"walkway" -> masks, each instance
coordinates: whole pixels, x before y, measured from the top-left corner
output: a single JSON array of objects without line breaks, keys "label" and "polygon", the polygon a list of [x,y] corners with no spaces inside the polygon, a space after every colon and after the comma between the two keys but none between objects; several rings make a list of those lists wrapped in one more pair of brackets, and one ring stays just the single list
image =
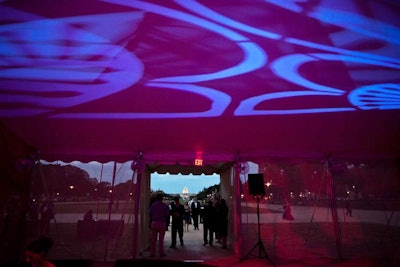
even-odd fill
[{"label": "walkway", "polygon": [[[178,246],[175,248],[169,248],[171,240],[171,232],[167,231],[165,239],[165,251],[167,256],[163,258],[150,258],[147,250],[138,258],[146,260],[161,260],[169,262],[173,261],[186,262],[202,262],[213,266],[222,267],[250,267],[273,266],[273,262],[276,266],[293,267],[315,267],[319,266],[346,267],[350,267],[365,266],[369,267],[380,266],[400,266],[399,261],[399,256],[395,259],[367,259],[369,258],[340,260],[329,258],[321,258],[315,257],[311,258],[289,259],[272,259],[272,263],[265,257],[249,257],[241,261],[234,253],[232,248],[222,249],[218,243],[215,247],[203,246],[203,235],[202,224],[200,224],[200,230],[194,230],[192,224],[188,232],[184,232],[184,246]],[[386,225],[391,217],[390,225],[395,226],[400,226],[400,215],[399,211],[393,212],[394,213],[374,210],[353,210],[353,217],[345,217],[342,209],[338,209],[339,221],[354,222],[367,222]],[[321,207],[316,208],[303,206],[292,206],[292,213],[295,218],[295,222],[302,222],[309,223],[312,217],[314,222],[331,222],[331,216],[330,209]],[[290,223],[282,219],[282,206],[264,203],[260,203],[260,215],[261,223]],[[242,203],[253,212],[243,214],[242,215],[242,222],[252,224],[257,222],[257,216],[253,211],[257,204],[253,203]],[[83,215],[79,214],[57,214],[56,218],[58,222],[74,222]],[[114,267],[115,262],[95,262],[92,267]],[[121,215],[117,214],[113,214],[113,218],[117,219],[121,219]],[[158,265],[150,263],[145,266],[161,266],[158,261]],[[257,256],[258,248],[254,251]],[[132,264],[132,266],[142,266],[138,265]],[[165,266],[170,266],[170,264],[165,264]]]},{"label": "walkway", "polygon": [[[338,208],[338,217],[339,221],[356,222],[366,222],[386,225],[389,218],[391,218],[390,225],[395,226],[400,226],[400,210],[393,211],[371,210],[367,210],[353,209],[353,217],[344,216],[343,209]],[[292,213],[298,223],[303,222],[310,222],[312,217],[314,222],[332,222],[330,209],[325,207],[319,207],[315,208],[311,206],[292,206]],[[260,219],[261,223],[286,223],[289,221],[281,220],[282,210],[282,205],[260,203]],[[75,223],[84,216],[80,213],[62,213],[60,214],[56,214],[56,220],[60,223]],[[257,215],[255,211],[247,214],[242,214],[242,221],[245,223],[257,223]],[[110,218],[113,220],[119,220],[123,217],[126,223],[133,220],[130,215],[117,213],[113,213]],[[257,203],[242,203],[243,207],[248,207],[255,208]],[[108,219],[108,214],[98,214],[98,219]],[[267,210],[274,212],[263,212]]]}]

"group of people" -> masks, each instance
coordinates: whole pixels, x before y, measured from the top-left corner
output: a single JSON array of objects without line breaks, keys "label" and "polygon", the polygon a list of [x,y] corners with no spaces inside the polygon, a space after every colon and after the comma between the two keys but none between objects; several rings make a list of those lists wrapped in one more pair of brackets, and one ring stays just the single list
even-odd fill
[{"label": "group of people", "polygon": [[183,220],[185,225],[185,229],[183,230],[189,231],[189,227],[192,223],[193,218],[193,222],[194,230],[199,230],[199,222],[200,208],[201,210],[200,204],[195,197],[191,202],[186,201],[184,205],[184,213]]},{"label": "group of people", "polygon": [[[171,243],[170,248],[175,248],[179,239],[180,245],[184,247],[184,239],[183,241],[184,229],[188,232],[190,223],[192,218],[194,230],[199,230],[199,218],[201,206],[196,199],[181,205],[179,196],[175,196],[172,202],[168,205],[163,202],[164,197],[162,193],[158,193],[151,202],[149,211],[151,235],[150,242],[150,256],[154,258],[155,254],[157,240],[158,242],[158,249],[160,257],[165,256],[164,247],[164,241],[165,233],[170,223],[171,227]],[[217,199],[208,201],[202,214],[204,246],[208,245],[212,246],[214,241],[214,236],[222,244],[222,248],[227,248],[228,214],[228,208],[225,199]]]},{"label": "group of people", "polygon": [[204,246],[208,245],[213,246],[214,240],[214,235],[217,241],[217,242],[222,244],[222,248],[227,248],[227,243],[228,221],[228,207],[226,203],[225,199],[217,199],[213,202],[212,200],[207,201],[207,205],[204,206],[203,217],[203,232]]},{"label": "group of people", "polygon": [[[160,193],[155,196],[149,208],[151,235],[150,242],[150,256],[154,258],[157,244],[160,257],[166,256],[164,249],[164,241],[165,233],[170,221],[171,223],[171,243],[170,248],[175,248],[179,237],[180,246],[184,245],[183,237],[184,227],[184,218],[190,206],[190,213],[193,220],[193,225],[195,230],[199,230],[199,218],[201,206],[195,198],[190,204],[184,205],[180,203],[180,196],[174,197],[174,201],[168,205],[164,202],[164,195]],[[225,199],[217,199],[207,201],[202,214],[204,245],[208,245],[213,246],[214,240],[222,244],[222,248],[227,248],[228,214],[228,208]],[[53,243],[50,238],[40,238],[27,246],[24,252],[25,256],[25,261],[31,265],[37,267],[54,267],[54,264],[47,260],[46,256]],[[85,215],[85,219],[92,219],[92,212],[91,210]]]}]

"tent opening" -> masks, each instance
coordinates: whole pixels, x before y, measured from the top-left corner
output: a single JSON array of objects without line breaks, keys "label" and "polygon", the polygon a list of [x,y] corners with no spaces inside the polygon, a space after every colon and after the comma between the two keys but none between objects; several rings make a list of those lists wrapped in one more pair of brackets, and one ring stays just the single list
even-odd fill
[{"label": "tent opening", "polygon": [[[192,203],[196,198],[198,201],[199,209],[197,230],[195,227],[195,218],[190,214],[190,224],[183,223],[183,241],[184,245],[178,249],[170,248],[172,241],[172,219],[170,218],[164,241],[165,251],[169,258],[180,260],[184,259],[189,260],[196,260],[203,261],[235,254],[233,246],[226,250],[216,249],[210,250],[208,246],[204,246],[203,225],[202,211],[208,200],[218,201],[220,199],[225,199],[228,205],[228,211],[232,214],[234,205],[232,196],[233,190],[230,176],[222,174],[198,172],[187,174],[181,174],[189,169],[188,165],[181,169],[175,167],[172,175],[168,172],[163,174],[156,172],[145,174],[148,178],[142,179],[141,192],[148,192],[148,194],[141,194],[140,201],[141,210],[140,214],[147,215],[152,195],[159,191],[163,192],[165,196],[164,202],[170,206],[174,196],[180,196],[180,203],[187,209],[192,209]],[[139,222],[140,228],[137,240],[143,240],[142,244],[138,244],[138,254],[145,257],[149,252],[148,248],[149,242],[148,238],[150,231],[148,222],[146,220]],[[235,228],[234,224],[235,220],[229,220],[228,229],[228,236],[233,237]],[[215,242],[215,249],[222,244]],[[179,233],[177,233],[177,240],[179,245]],[[218,241],[214,232],[215,241]],[[165,165],[163,169],[169,169]],[[142,228],[144,225],[148,229]],[[195,166],[191,166],[190,168],[195,168]],[[149,216],[142,216],[145,218]]]}]

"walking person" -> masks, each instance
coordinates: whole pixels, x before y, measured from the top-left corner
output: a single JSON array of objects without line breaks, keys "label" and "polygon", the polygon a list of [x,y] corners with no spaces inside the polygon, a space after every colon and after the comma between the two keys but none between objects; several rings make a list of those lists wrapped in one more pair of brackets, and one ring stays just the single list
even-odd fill
[{"label": "walking person", "polygon": [[191,204],[191,209],[193,221],[194,230],[199,230],[199,222],[200,206],[199,201],[198,203],[197,198],[194,198]]},{"label": "walking person", "polygon": [[293,221],[294,219],[294,218],[291,212],[291,206],[289,201],[286,201],[283,207],[283,213],[282,218],[285,220]]},{"label": "walking person", "polygon": [[188,202],[185,202],[184,209],[185,210],[184,217],[183,216],[185,231],[188,232],[189,232],[189,226],[191,223],[191,210],[189,205]]},{"label": "walking person", "polygon": [[155,257],[155,252],[157,239],[158,237],[158,248],[160,257],[165,257],[164,248],[164,240],[166,228],[166,219],[169,215],[170,211],[168,205],[162,202],[164,197],[162,193],[158,193],[156,197],[156,201],[152,204],[149,210],[150,217],[151,223],[151,230],[150,253],[150,257]]},{"label": "walking person", "polygon": [[181,203],[180,205],[180,200],[179,196],[175,196],[174,198],[174,202],[171,203],[170,208],[170,212],[172,220],[171,225],[171,244],[170,248],[176,248],[177,236],[178,234],[179,238],[181,246],[185,245],[184,244],[183,239],[183,218],[185,210],[184,211],[184,207]]},{"label": "walking person", "polygon": [[350,200],[347,198],[345,202],[346,210],[346,211],[345,215],[348,216],[352,217],[352,210]]},{"label": "walking person", "polygon": [[206,202],[208,204],[204,206],[203,215],[203,239],[204,241],[203,246],[205,246],[208,244],[213,247],[213,240],[215,228],[216,212],[216,210],[211,200],[210,200]]},{"label": "walking person", "polygon": [[55,218],[54,215],[55,217],[54,205],[50,198],[46,198],[42,203],[42,204],[39,211],[40,215],[40,235],[43,236],[49,236],[50,228],[50,221]]},{"label": "walking person", "polygon": [[228,207],[225,199],[220,199],[219,204],[217,207],[217,230],[218,236],[222,245],[222,248],[227,248],[227,243],[228,223]]}]

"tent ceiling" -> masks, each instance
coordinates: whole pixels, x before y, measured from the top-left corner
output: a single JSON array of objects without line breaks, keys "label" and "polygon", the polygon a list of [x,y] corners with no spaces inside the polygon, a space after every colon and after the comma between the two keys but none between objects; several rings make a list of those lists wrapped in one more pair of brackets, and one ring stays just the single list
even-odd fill
[{"label": "tent ceiling", "polygon": [[40,152],[40,157],[47,160],[120,161],[133,160],[140,151],[147,162],[173,161],[189,161],[201,156],[205,162],[231,162],[237,159],[252,160],[262,157],[318,157],[328,154],[350,157],[394,157],[400,152],[400,7],[397,1],[276,1],[270,0],[200,1],[149,1],[95,0],[33,1],[1,1],[1,37],[0,118],[4,125]]}]

